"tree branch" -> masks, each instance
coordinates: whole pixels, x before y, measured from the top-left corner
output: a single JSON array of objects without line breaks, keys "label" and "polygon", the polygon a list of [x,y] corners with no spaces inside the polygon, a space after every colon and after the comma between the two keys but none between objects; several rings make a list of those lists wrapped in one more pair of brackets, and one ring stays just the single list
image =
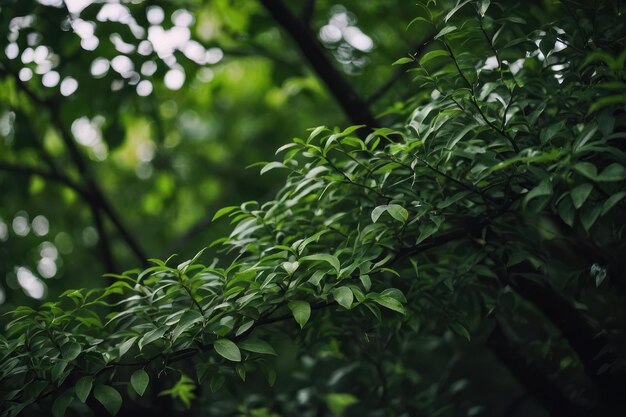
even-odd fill
[{"label": "tree branch", "polygon": [[259,0],[268,12],[291,37],[296,43],[304,56],[339,104],[350,120],[353,125],[365,125],[371,128],[377,126],[378,122],[370,111],[366,102],[361,98],[333,65],[329,59],[323,47],[305,23],[296,17],[286,5],[281,0]]},{"label": "tree branch", "polygon": [[465,219],[461,227],[430,237],[426,240],[416,245],[409,247],[400,248],[391,262],[393,263],[401,261],[417,254],[453,241],[458,240],[477,233],[494,220],[506,213],[508,209],[516,200],[512,200],[504,202],[496,212],[486,217],[470,217]]},{"label": "tree branch", "polygon": [[315,6],[316,0],[306,0],[302,8],[300,13],[301,19],[307,26],[310,26],[315,10]]}]

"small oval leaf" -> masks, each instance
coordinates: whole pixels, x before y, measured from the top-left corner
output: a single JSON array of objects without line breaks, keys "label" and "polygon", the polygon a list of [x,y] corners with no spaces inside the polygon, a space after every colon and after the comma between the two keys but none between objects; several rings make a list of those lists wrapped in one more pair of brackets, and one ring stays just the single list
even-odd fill
[{"label": "small oval leaf", "polygon": [[132,374],[130,379],[131,385],[135,391],[138,395],[143,396],[144,393],[148,385],[149,381],[149,376],[147,372],[143,369],[139,369]]},{"label": "small oval leaf", "polygon": [[256,339],[250,339],[248,340],[244,340],[237,345],[241,349],[251,352],[263,354],[276,355],[276,353],[272,346],[268,343],[262,340]]},{"label": "small oval leaf", "polygon": [[214,347],[217,353],[221,356],[231,361],[237,362],[241,362],[241,353],[239,349],[235,343],[228,339],[219,339],[214,342]]},{"label": "small oval leaf", "polygon": [[299,324],[302,329],[306,323],[307,323],[310,317],[311,313],[311,308],[309,303],[305,301],[293,301],[288,304],[290,310],[291,310],[295,320]]},{"label": "small oval leaf", "polygon": [[77,381],[75,387],[75,393],[77,397],[80,401],[84,403],[88,397],[91,391],[93,383],[93,376],[84,376]]},{"label": "small oval leaf", "polygon": [[332,292],[333,296],[336,302],[343,307],[347,309],[350,309],[353,303],[354,295],[351,289],[345,286],[344,286],[333,289]]},{"label": "small oval leaf", "polygon": [[122,398],[118,391],[110,386],[106,385],[96,385],[94,389],[94,396],[105,408],[112,416],[116,415],[119,411],[121,407],[122,403]]}]

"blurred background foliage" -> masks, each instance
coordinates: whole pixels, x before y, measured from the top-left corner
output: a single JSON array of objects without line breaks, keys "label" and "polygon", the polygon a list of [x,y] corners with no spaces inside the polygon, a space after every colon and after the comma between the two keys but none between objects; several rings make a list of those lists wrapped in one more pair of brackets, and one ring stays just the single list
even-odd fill
[{"label": "blurred background foliage", "polygon": [[[1,198],[0,213],[0,309],[5,312],[14,306],[53,296],[67,288],[103,285],[99,275],[109,269],[119,271],[142,264],[142,258],[165,257],[178,252],[183,258],[222,233],[209,220],[220,206],[267,197],[274,184],[258,176],[258,169],[244,169],[250,164],[271,159],[276,148],[316,124],[345,125],[348,120],[293,43],[257,1],[106,2],[40,0],[3,2],[0,17],[2,78],[0,82],[0,154],[4,163],[57,172],[90,189],[93,180],[138,248],[135,252],[100,207],[100,230],[88,199],[51,176],[30,175],[28,170],[0,169]],[[318,2],[314,5],[293,3],[294,13],[303,14],[337,66],[363,98],[372,96],[395,71],[389,64],[419,43],[426,34],[404,30],[418,9],[408,1],[390,6],[384,2]],[[83,163],[77,163],[64,141],[64,134],[73,142]],[[373,108],[382,113],[390,94],[373,102]],[[101,233],[105,232],[112,255],[103,255]]]}]

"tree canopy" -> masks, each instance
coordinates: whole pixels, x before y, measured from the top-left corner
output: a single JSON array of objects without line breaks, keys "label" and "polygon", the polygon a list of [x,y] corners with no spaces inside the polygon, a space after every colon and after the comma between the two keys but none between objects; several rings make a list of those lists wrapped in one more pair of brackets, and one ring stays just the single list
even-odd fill
[{"label": "tree canopy", "polygon": [[4,33],[0,88],[0,266],[3,333],[0,337],[0,411],[4,415],[129,415],[138,413],[237,416],[621,416],[626,408],[625,257],[624,227],[626,187],[626,33],[622,2],[476,0],[403,2],[249,1],[106,2],[40,0],[4,2],[0,7],[0,24]]}]

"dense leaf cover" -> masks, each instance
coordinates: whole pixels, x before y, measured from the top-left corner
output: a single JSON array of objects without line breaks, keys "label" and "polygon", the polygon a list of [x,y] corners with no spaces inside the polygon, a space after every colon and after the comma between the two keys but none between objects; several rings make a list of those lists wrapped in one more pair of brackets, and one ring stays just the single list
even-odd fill
[{"label": "dense leaf cover", "polygon": [[[109,275],[115,282],[106,288],[69,290],[38,308],[17,307],[0,343],[2,415],[36,414],[45,409],[60,417],[70,408],[82,414],[99,403],[112,414],[149,393],[158,394],[160,375],[173,372],[178,382],[162,391],[189,407],[199,396],[260,373],[272,386],[282,374],[275,358],[286,338],[297,337],[310,352],[340,350],[360,358],[376,350],[382,359],[373,365],[383,375],[370,392],[358,378],[353,392],[326,395],[327,407],[337,416],[358,409],[365,415],[479,415],[475,404],[463,405],[457,414],[450,405],[455,392],[427,391],[432,382],[411,373],[412,363],[427,352],[428,337],[440,337],[435,345],[454,350],[466,339],[478,339],[489,345],[536,401],[554,415],[618,415],[624,400],[623,310],[624,282],[624,231],[626,180],[624,89],[625,31],[622,13],[613,2],[599,2],[590,29],[568,17],[535,28],[533,17],[484,0],[459,2],[455,7],[434,17],[426,5],[411,25],[434,25],[436,34],[427,52],[396,61],[410,69],[417,94],[388,108],[388,127],[354,126],[339,130],[320,126],[277,150],[280,160],[262,164],[261,175],[283,175],[284,185],[270,202],[251,201],[219,210],[213,221],[231,223],[231,232],[187,261],[152,259],[150,267]],[[533,345],[523,354],[515,353],[521,334],[556,334],[556,346]],[[546,375],[555,365],[571,378],[557,383]],[[537,315],[544,315],[542,326],[528,330]],[[407,369],[385,378],[399,362]],[[447,372],[441,368],[428,373],[434,380]],[[466,350],[461,360],[472,361]],[[302,329],[296,337],[293,324]]]}]

